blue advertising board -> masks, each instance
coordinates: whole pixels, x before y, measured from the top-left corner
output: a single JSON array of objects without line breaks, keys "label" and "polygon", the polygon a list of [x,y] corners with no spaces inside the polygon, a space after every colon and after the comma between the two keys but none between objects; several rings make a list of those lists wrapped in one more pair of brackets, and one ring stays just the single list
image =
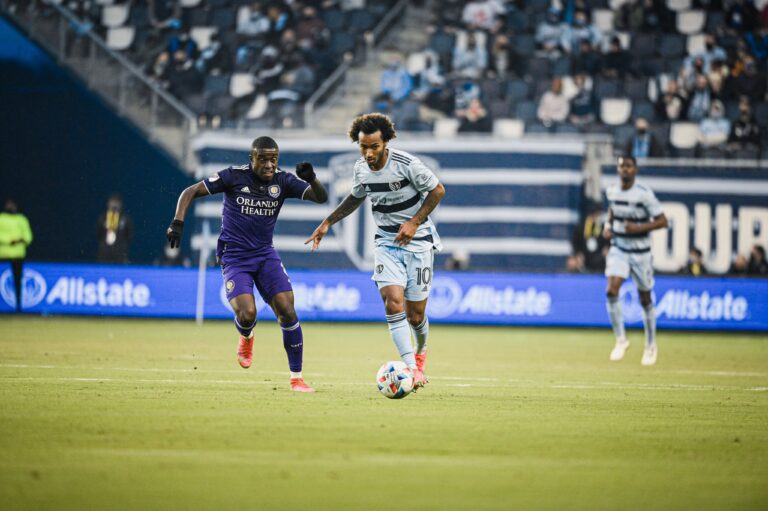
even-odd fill
[{"label": "blue advertising board", "polygon": [[[604,302],[605,279],[599,275],[458,273],[443,272],[434,278],[428,312],[431,322],[500,325],[609,327]],[[58,314],[194,318],[196,313],[198,273],[194,269],[122,266],[31,263],[26,265],[23,281],[25,310],[32,313]],[[659,328],[768,331],[768,279],[671,277],[659,276],[655,288]],[[377,289],[366,272],[296,270],[291,272],[297,311],[303,321],[383,321],[383,308]],[[211,269],[206,272],[203,311],[206,319],[228,319],[233,317],[226,300],[220,271]],[[625,319],[630,326],[642,326],[642,312],[633,284],[628,282],[622,289]],[[0,312],[13,312],[15,304],[11,270],[7,267],[0,270]],[[263,319],[275,318],[268,306],[258,299],[258,316]]]}]

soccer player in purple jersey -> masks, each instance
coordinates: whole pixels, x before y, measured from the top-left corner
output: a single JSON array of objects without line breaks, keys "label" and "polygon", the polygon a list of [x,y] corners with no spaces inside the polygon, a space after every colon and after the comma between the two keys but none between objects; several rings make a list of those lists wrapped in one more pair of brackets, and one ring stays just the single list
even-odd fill
[{"label": "soccer player in purple jersey", "polygon": [[235,313],[235,325],[240,334],[238,361],[244,369],[252,364],[253,330],[257,321],[253,290],[254,282],[263,299],[273,309],[283,332],[283,340],[289,363],[291,389],[300,392],[314,392],[313,388],[305,383],[302,376],[303,344],[302,330],[294,306],[294,297],[290,280],[272,243],[276,220],[285,199],[294,198],[320,203],[327,202],[327,192],[317,179],[312,165],[308,162],[296,164],[296,176],[277,168],[279,152],[276,142],[271,137],[259,137],[252,142],[249,164],[227,168],[184,190],[179,197],[174,218],[167,232],[167,238],[172,248],[180,245],[185,215],[192,201],[198,197],[224,192],[222,223],[217,249],[217,259],[221,265],[228,300]]}]

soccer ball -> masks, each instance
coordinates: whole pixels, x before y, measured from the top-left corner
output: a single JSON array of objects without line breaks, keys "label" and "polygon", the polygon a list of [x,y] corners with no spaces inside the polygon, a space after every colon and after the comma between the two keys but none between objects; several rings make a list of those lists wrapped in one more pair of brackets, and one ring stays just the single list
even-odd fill
[{"label": "soccer ball", "polygon": [[414,389],[414,381],[412,371],[401,361],[392,361],[384,363],[377,373],[376,379],[379,391],[386,397],[392,399],[400,399],[407,396]]}]

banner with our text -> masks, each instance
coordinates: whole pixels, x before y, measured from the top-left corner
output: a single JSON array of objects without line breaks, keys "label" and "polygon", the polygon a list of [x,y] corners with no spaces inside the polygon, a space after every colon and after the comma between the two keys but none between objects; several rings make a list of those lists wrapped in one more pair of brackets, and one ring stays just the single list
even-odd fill
[{"label": "banner with our text", "polygon": [[[191,269],[123,266],[29,263],[24,267],[22,305],[25,312],[44,314],[195,318],[198,296],[202,297],[202,311],[206,319],[229,319],[233,315],[226,298],[221,273],[213,268],[206,272],[203,289],[198,288],[198,271]],[[608,327],[604,301],[605,278],[595,275],[438,272],[432,281],[428,313],[431,322],[501,325]],[[668,277],[661,276],[657,278],[655,292],[659,327],[664,328],[768,331],[768,279]],[[295,270],[290,272],[295,295],[296,310],[303,321],[383,321],[383,305],[369,273],[354,271],[319,271]],[[633,283],[626,283],[621,294],[625,318],[629,326],[642,326],[642,312]],[[9,266],[0,267],[0,312],[9,313],[16,308],[12,273]],[[262,319],[274,319],[274,313],[257,295],[258,316]]]}]

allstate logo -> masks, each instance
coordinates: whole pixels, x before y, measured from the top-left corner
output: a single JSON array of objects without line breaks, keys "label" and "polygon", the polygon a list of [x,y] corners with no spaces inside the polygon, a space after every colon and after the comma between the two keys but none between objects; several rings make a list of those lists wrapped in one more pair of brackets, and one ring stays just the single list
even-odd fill
[{"label": "allstate logo", "polygon": [[435,277],[433,281],[428,305],[430,317],[443,318],[450,316],[457,311],[461,303],[463,296],[463,292],[461,286],[454,279],[447,277]]},{"label": "allstate logo", "polygon": [[[42,302],[46,295],[47,289],[47,285],[45,280],[41,274],[36,271],[29,269],[23,270],[22,285],[22,304],[23,308],[31,308]],[[16,299],[13,278],[10,268],[0,275],[0,294],[5,302],[10,306],[16,308]]]}]

